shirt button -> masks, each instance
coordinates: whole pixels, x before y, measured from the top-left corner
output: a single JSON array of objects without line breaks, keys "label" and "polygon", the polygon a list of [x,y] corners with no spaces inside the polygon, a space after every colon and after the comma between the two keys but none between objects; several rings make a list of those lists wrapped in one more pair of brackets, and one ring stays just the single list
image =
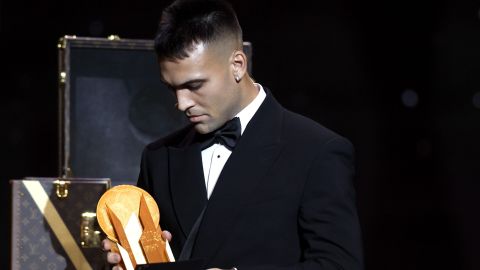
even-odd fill
[{"label": "shirt button", "polygon": [[217,155],[217,158],[220,158],[220,155]]}]

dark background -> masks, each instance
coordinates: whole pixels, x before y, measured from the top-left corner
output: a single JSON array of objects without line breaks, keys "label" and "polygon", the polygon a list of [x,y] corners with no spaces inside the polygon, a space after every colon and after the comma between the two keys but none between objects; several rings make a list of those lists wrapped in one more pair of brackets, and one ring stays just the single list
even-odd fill
[{"label": "dark background", "polygon": [[[480,156],[480,2],[471,0],[417,1],[271,1],[232,0],[244,30],[244,38],[254,44],[253,73],[255,79],[272,90],[277,99],[288,108],[315,119],[351,140],[357,149],[357,185],[360,216],[364,235],[366,269],[480,269]],[[0,103],[0,169],[2,214],[0,234],[2,241],[1,266],[7,266],[9,259],[10,216],[9,179],[31,176],[57,176],[57,39],[65,34],[104,37],[114,33],[124,38],[152,39],[164,1],[150,3],[139,1],[43,1],[1,0],[0,5],[1,60]]]}]

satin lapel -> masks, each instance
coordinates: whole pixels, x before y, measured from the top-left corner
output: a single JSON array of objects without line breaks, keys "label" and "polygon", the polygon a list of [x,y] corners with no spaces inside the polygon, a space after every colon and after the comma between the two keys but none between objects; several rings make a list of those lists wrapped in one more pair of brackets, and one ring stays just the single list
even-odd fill
[{"label": "satin lapel", "polygon": [[214,258],[216,252],[227,238],[231,227],[243,204],[255,193],[256,187],[262,182],[281,150],[283,145],[280,139],[280,134],[283,110],[270,94],[250,122],[241,138],[224,167],[208,203],[195,245],[193,256],[199,258]]},{"label": "satin lapel", "polygon": [[198,143],[193,143],[189,142],[184,146],[179,148],[169,147],[169,158],[170,182],[173,204],[180,225],[185,237],[187,236],[196,220],[207,202],[207,198],[202,165],[201,152]]}]

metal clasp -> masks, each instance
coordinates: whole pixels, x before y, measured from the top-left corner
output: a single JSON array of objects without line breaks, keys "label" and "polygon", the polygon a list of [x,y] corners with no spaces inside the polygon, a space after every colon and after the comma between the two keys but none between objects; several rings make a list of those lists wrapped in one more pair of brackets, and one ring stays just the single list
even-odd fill
[{"label": "metal clasp", "polygon": [[101,233],[96,227],[96,214],[92,212],[83,212],[82,215],[82,220],[80,230],[80,238],[81,242],[80,243],[83,248],[100,247],[101,241]]},{"label": "metal clasp", "polygon": [[69,192],[68,187],[70,183],[69,181],[57,180],[53,182],[56,188],[56,194],[58,198],[65,198],[67,197]]}]

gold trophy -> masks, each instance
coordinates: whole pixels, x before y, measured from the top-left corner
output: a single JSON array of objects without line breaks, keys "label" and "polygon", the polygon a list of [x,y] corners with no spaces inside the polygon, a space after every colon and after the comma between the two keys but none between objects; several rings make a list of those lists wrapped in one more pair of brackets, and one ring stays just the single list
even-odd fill
[{"label": "gold trophy", "polygon": [[123,269],[130,270],[134,270],[137,265],[171,262],[175,261],[171,250],[167,241],[164,240],[161,235],[162,231],[159,224],[160,216],[159,209],[153,197],[144,190],[135,186],[129,185],[120,185],[112,188],[105,192],[100,199],[97,205],[97,218],[100,226],[110,240],[116,243],[116,247],[111,250],[120,253],[122,260]]}]

